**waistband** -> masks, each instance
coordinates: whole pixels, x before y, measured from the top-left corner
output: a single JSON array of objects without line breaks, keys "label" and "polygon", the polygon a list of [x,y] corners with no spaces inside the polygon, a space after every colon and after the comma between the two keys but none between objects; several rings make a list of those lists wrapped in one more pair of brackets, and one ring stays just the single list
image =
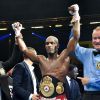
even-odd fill
[{"label": "waistband", "polygon": [[39,88],[39,92],[40,96],[42,96],[48,98],[53,98],[58,96],[61,95],[65,94],[65,83],[62,82],[58,79],[54,77],[49,75],[44,75],[46,76],[43,76],[42,80],[41,80]]},{"label": "waistband", "polygon": [[52,98],[48,98],[40,96],[39,95],[39,100],[69,100],[65,97],[67,96],[63,94],[64,95],[60,95]]}]

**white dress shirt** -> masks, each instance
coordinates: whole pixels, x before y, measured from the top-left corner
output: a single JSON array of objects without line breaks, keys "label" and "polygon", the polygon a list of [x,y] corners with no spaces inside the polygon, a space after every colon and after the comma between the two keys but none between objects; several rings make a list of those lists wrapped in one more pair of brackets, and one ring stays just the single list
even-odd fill
[{"label": "white dress shirt", "polygon": [[69,86],[70,86],[71,81],[70,80],[71,78],[67,76],[66,77],[66,78],[68,82]]},{"label": "white dress shirt", "polygon": [[30,100],[31,100],[33,94],[37,94],[37,89],[36,78],[34,72],[34,68],[31,64],[30,66],[24,59],[24,61],[28,66],[29,69],[31,73],[33,85],[34,90],[32,94],[30,94],[29,99]]}]

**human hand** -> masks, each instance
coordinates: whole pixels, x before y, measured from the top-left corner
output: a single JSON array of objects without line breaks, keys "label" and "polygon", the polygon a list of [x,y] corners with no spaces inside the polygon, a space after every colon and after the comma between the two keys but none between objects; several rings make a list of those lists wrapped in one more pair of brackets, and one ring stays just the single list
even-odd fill
[{"label": "human hand", "polygon": [[78,14],[79,10],[79,6],[77,4],[73,4],[75,5],[70,5],[72,6],[68,7],[69,12],[71,15],[75,15]]},{"label": "human hand", "polygon": [[6,74],[4,69],[2,68],[0,68],[0,76],[3,75],[5,75]]},{"label": "human hand", "polygon": [[71,21],[71,23],[76,22],[78,20],[80,20],[79,11],[79,6],[77,4],[73,4],[75,5],[72,5],[69,7],[68,8],[70,14],[74,16],[73,17]]},{"label": "human hand", "polygon": [[33,94],[32,96],[32,100],[39,100],[39,95],[37,94]]},{"label": "human hand", "polygon": [[87,77],[76,77],[81,80],[82,84],[85,85],[89,83],[89,78]]},{"label": "human hand", "polygon": [[12,24],[12,27],[15,32],[15,36],[20,36],[21,35],[22,25],[21,23],[17,22],[16,22]]}]

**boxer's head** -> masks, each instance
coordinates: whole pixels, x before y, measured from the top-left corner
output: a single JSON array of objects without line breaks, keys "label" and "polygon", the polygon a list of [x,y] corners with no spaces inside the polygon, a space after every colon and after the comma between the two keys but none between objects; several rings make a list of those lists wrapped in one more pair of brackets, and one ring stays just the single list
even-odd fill
[{"label": "boxer's head", "polygon": [[45,42],[45,47],[48,54],[53,54],[58,52],[59,44],[59,43],[58,39],[54,36],[51,36],[47,37],[47,38]]}]

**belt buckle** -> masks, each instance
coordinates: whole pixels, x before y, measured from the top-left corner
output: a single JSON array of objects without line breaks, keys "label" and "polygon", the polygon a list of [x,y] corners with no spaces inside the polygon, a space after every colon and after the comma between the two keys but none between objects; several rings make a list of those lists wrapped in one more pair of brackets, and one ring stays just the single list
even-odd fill
[{"label": "belt buckle", "polygon": [[44,80],[40,83],[40,92],[41,92],[43,96],[48,97],[52,96],[52,95],[54,92],[54,86],[52,82],[52,78],[48,77],[50,76],[46,76],[42,79]]}]

